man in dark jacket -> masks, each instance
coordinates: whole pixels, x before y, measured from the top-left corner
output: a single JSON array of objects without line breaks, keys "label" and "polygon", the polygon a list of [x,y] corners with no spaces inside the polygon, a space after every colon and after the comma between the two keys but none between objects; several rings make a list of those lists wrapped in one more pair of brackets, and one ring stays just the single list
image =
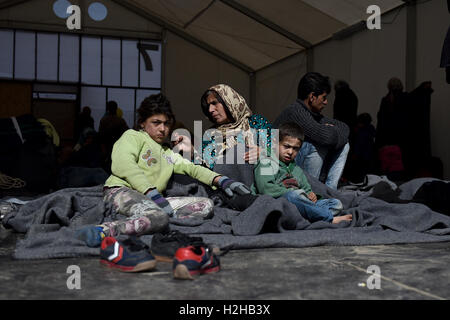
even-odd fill
[{"label": "man in dark jacket", "polygon": [[296,163],[305,171],[314,177],[318,178],[331,188],[337,189],[338,183],[341,177],[346,161],[349,149],[348,139],[349,137],[349,127],[343,122],[328,118],[320,114],[328,103],[327,96],[331,90],[331,86],[329,78],[314,72],[306,74],[300,81],[298,88],[298,98],[294,103],[286,108],[274,122],[274,127],[278,128],[281,124],[294,121],[304,130],[305,136],[305,140],[296,158]]}]

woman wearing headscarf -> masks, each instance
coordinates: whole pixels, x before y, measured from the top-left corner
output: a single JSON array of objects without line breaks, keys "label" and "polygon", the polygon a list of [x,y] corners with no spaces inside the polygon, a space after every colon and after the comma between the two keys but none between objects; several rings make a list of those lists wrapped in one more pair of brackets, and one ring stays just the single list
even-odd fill
[{"label": "woman wearing headscarf", "polygon": [[[201,102],[202,111],[214,125],[211,129],[206,131],[203,137],[202,150],[202,162],[211,169],[213,169],[219,158],[224,157],[227,149],[233,148],[239,144],[244,144],[248,151],[244,155],[244,161],[252,163],[256,163],[256,161],[263,148],[270,148],[271,125],[267,119],[262,116],[253,113],[242,96],[232,88],[225,84],[219,84],[211,87],[202,95]],[[221,139],[216,138],[220,135]],[[182,139],[175,142],[179,143]]]}]

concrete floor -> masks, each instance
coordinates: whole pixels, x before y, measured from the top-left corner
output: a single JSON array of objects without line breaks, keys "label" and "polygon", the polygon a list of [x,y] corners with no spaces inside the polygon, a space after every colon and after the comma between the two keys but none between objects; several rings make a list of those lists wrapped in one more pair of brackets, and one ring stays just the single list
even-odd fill
[{"label": "concrete floor", "polygon": [[[18,238],[23,237],[0,227],[0,300],[18,299],[23,300],[45,299],[59,300],[86,299],[91,300],[104,299],[225,300],[350,300],[370,300],[375,299],[388,300],[419,300],[450,299],[450,243],[417,244],[401,245],[353,247],[333,247],[329,246],[291,249],[238,250],[230,252],[221,258],[222,270],[218,273],[199,276],[192,281],[173,279],[170,263],[159,263],[156,270],[137,274],[124,273],[107,268],[99,264],[99,259],[95,257],[31,261],[13,260],[11,256]],[[66,272],[71,265],[79,266],[81,288],[70,290],[67,285],[68,280],[72,273]],[[368,281],[371,274],[367,273],[367,267],[374,265],[380,268],[379,288],[369,289],[367,283],[377,285],[376,278]]]}]

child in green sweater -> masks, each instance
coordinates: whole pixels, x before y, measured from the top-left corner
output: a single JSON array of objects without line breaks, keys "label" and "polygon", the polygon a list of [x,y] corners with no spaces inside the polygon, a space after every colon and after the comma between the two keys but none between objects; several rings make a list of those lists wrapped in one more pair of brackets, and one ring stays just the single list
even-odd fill
[{"label": "child in green sweater", "polygon": [[302,216],[311,222],[320,221],[325,221],[335,223],[352,220],[352,214],[337,216],[343,208],[342,203],[337,199],[326,199],[318,200],[317,195],[313,192],[309,183],[305,175],[300,167],[296,165],[295,159],[301,147],[304,137],[303,131],[296,123],[286,123],[279,127],[279,148],[278,161],[271,158],[265,158],[260,160],[255,167],[255,182],[252,188],[253,193],[260,194],[267,194],[277,198],[283,197],[296,206]]},{"label": "child in green sweater", "polygon": [[180,219],[195,218],[207,218],[212,215],[214,203],[211,199],[200,197],[177,197],[165,198],[162,194],[165,190],[170,179],[174,173],[188,175],[214,188],[218,187],[222,189],[231,197],[235,191],[239,195],[250,194],[250,189],[243,184],[221,175],[185,159],[181,155],[162,145],[168,135],[175,118],[171,109],[170,103],[161,93],[146,98],[137,111],[138,117],[137,122],[139,130],[130,129],[124,133],[114,145],[111,157],[112,158],[111,175],[104,184],[104,202],[112,206],[114,212],[127,216],[127,219],[103,223],[101,226],[92,226],[81,230],[78,234],[79,238],[85,240],[88,246],[99,246],[102,238],[107,236],[152,234],[167,231],[170,217]]}]

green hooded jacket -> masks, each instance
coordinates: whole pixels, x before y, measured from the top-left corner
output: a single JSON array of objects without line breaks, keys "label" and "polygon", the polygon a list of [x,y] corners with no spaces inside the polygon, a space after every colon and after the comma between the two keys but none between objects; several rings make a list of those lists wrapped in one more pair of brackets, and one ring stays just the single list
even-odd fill
[{"label": "green hooded jacket", "polygon": [[302,169],[293,162],[286,165],[284,162],[270,158],[264,158],[259,160],[254,169],[255,182],[252,186],[252,194],[265,194],[270,195],[275,198],[278,198],[282,196],[286,193],[293,190],[303,189],[307,194],[312,191],[311,187]]}]

